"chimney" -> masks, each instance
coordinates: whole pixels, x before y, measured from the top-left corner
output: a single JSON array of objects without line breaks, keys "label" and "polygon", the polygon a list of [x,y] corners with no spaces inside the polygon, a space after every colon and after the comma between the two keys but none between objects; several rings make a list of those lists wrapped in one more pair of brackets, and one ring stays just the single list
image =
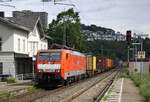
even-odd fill
[{"label": "chimney", "polygon": [[4,18],[4,12],[2,11],[0,11],[0,17]]}]

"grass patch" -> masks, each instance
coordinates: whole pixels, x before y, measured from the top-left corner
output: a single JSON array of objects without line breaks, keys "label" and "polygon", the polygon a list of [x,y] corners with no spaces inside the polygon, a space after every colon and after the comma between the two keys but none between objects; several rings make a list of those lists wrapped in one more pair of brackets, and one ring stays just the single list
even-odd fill
[{"label": "grass patch", "polygon": [[7,83],[16,83],[16,79],[13,77],[8,77],[6,80]]},{"label": "grass patch", "polygon": [[14,96],[15,94],[8,92],[0,92],[0,100],[1,100],[7,97]]},{"label": "grass patch", "polygon": [[27,92],[34,92],[38,89],[36,87],[32,86],[30,88],[29,86],[27,90],[29,91]]},{"label": "grass patch", "polygon": [[5,77],[7,78],[2,78],[1,82],[2,81],[3,82],[12,83],[16,83],[17,82],[15,78],[13,77]]},{"label": "grass patch", "polygon": [[127,68],[124,68],[121,73],[120,76],[122,78],[129,78],[129,72]]},{"label": "grass patch", "polygon": [[138,88],[139,86],[140,92],[140,94],[145,98],[145,102],[150,102],[150,75],[148,74],[142,74],[140,77],[140,74],[131,74],[130,77],[133,81]]},{"label": "grass patch", "polygon": [[121,77],[130,78],[139,89],[141,95],[145,98],[145,102],[150,102],[150,74],[141,74],[141,75],[138,73],[128,73],[130,72],[126,69],[123,69],[123,71],[121,75]]}]

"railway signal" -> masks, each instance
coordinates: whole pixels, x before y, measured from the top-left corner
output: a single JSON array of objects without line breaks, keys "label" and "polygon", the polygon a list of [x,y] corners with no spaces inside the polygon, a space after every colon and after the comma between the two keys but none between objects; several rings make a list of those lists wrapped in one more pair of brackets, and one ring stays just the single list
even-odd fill
[{"label": "railway signal", "polygon": [[131,44],[131,31],[129,29],[126,33],[126,39],[128,46]]}]

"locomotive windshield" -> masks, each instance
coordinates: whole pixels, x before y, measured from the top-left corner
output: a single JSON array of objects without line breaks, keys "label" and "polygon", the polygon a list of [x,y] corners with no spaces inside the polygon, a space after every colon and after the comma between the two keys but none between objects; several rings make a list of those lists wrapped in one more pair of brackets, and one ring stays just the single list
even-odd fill
[{"label": "locomotive windshield", "polygon": [[39,60],[60,60],[60,52],[40,52],[39,56]]}]

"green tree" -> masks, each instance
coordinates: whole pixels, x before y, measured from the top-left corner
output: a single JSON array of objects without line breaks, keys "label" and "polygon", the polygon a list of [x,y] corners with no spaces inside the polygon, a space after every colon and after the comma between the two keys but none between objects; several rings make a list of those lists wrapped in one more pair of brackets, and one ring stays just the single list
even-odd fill
[{"label": "green tree", "polygon": [[114,59],[117,58],[124,60],[128,59],[127,58],[127,49],[126,42],[124,41],[113,41],[99,40],[95,40],[93,41],[88,41],[87,44],[87,50],[86,48],[87,53],[90,52],[94,55],[98,56],[99,57],[109,57]]},{"label": "green tree", "polygon": [[[64,11],[58,14],[56,19],[52,20],[53,21],[49,24],[49,28],[47,30],[48,35],[52,37],[54,39],[53,42],[54,43],[60,44],[64,44],[64,40],[65,41],[65,45],[70,46],[68,47],[73,47],[79,50],[82,50],[85,46],[85,37],[83,33],[81,31],[81,26],[80,28],[81,23],[80,22],[79,13],[74,11],[73,8],[72,8],[65,11]],[[65,37],[64,35],[65,33]]]}]

